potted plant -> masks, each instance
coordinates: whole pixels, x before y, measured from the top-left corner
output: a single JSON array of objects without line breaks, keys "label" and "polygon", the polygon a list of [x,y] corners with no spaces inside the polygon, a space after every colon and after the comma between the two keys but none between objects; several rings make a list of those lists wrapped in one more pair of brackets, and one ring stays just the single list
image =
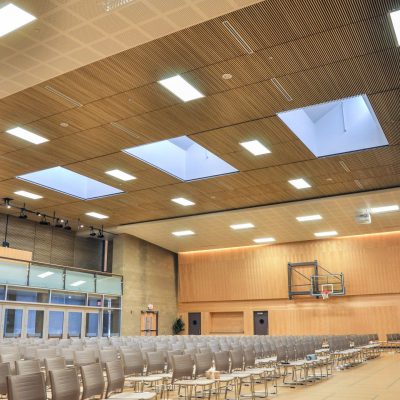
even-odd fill
[{"label": "potted plant", "polygon": [[185,326],[184,322],[182,318],[182,316],[178,316],[180,317],[176,318],[172,326],[172,330],[174,335],[178,335],[179,334],[183,331]]}]

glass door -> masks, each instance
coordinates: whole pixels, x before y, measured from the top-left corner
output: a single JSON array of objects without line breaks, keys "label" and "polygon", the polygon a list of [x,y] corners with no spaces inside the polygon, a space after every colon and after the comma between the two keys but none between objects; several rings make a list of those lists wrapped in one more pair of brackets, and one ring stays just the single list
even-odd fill
[{"label": "glass door", "polygon": [[44,328],[45,324],[44,323],[45,313],[44,309],[39,309],[27,308],[27,314],[26,337],[29,338],[44,338]]},{"label": "glass door", "polygon": [[49,310],[48,313],[48,338],[63,338],[64,332],[65,332],[64,325],[65,325],[64,320],[65,312],[62,310]]},{"label": "glass door", "polygon": [[16,308],[6,306],[8,307],[4,307],[4,323],[3,334],[4,338],[19,338],[22,336],[23,318],[23,308]]},{"label": "glass door", "polygon": [[98,336],[99,328],[99,324],[100,314],[97,310],[92,312],[86,312],[85,321],[85,336],[88,337],[96,337]]},{"label": "glass door", "polygon": [[68,338],[81,338],[82,324],[82,312],[76,311],[69,311],[68,314],[68,325],[67,330]]}]

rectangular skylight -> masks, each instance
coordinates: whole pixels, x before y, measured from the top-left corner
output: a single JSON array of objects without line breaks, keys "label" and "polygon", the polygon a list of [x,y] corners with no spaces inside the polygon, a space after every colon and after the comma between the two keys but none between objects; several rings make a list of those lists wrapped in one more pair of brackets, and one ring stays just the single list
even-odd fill
[{"label": "rectangular skylight", "polygon": [[400,10],[397,10],[390,13],[390,17],[393,29],[396,37],[397,45],[400,46]]},{"label": "rectangular skylight", "polygon": [[88,200],[123,193],[123,191],[88,177],[72,171],[63,167],[59,166],[18,176],[17,178],[59,192],[84,200]]},{"label": "rectangular skylight", "polygon": [[288,182],[292,185],[297,189],[301,189],[310,188],[311,186],[309,183],[304,180],[305,179],[300,178],[300,179],[289,180]]},{"label": "rectangular skylight", "polygon": [[296,219],[300,222],[305,222],[310,221],[321,220],[322,218],[322,216],[318,214],[314,214],[316,215],[312,215],[296,217]]},{"label": "rectangular skylight", "polygon": [[48,140],[48,139],[20,127],[16,127],[8,130],[6,130],[6,132],[21,139],[22,139],[34,144],[41,144],[49,141]]},{"label": "rectangular skylight", "polygon": [[191,206],[195,204],[195,203],[187,199],[181,197],[179,198],[175,198],[170,200],[172,201],[183,206]]},{"label": "rectangular skylight", "polygon": [[173,235],[179,237],[186,236],[190,236],[195,234],[196,233],[190,230],[184,230],[182,231],[178,231],[172,232]]},{"label": "rectangular skylight", "polygon": [[254,228],[254,224],[250,223],[242,223],[240,224],[236,224],[230,225],[230,228],[234,230],[236,230],[249,229]]},{"label": "rectangular skylight", "polygon": [[209,178],[215,176],[237,172],[238,170],[205,148],[186,136],[183,136],[175,138],[125,149],[124,152],[149,164],[181,180],[186,181]]},{"label": "rectangular skylight", "polygon": [[370,209],[370,212],[374,214],[389,212],[397,211],[399,210],[399,206],[397,205],[390,205],[388,206],[374,207]]},{"label": "rectangular skylight", "polygon": [[29,23],[36,19],[36,17],[18,7],[11,3],[10,3],[0,8],[0,37],[1,37]]},{"label": "rectangular skylight", "polygon": [[32,193],[27,191],[21,190],[17,191],[14,192],[14,193],[21,196],[36,200],[36,199],[40,199],[44,197],[43,196]]},{"label": "rectangular skylight", "polygon": [[134,180],[137,178],[134,176],[129,174],[122,171],[118,169],[116,169],[112,170],[106,171],[106,175],[107,174],[123,181],[127,181]]},{"label": "rectangular skylight", "polygon": [[204,97],[204,95],[195,88],[179,75],[178,75],[165,79],[159,81],[160,84],[175,95],[185,102]]},{"label": "rectangular skylight", "polygon": [[263,243],[270,243],[275,242],[275,238],[271,237],[267,237],[263,238],[259,238],[253,239],[253,242],[260,244]]},{"label": "rectangular skylight", "polygon": [[82,280],[81,280],[77,280],[79,281],[76,281],[70,284],[70,286],[77,287],[82,285],[87,282]]},{"label": "rectangular skylight", "polygon": [[317,237],[323,237],[336,236],[338,233],[335,231],[326,231],[324,232],[318,232],[313,234]]},{"label": "rectangular skylight", "polygon": [[90,216],[94,218],[101,219],[105,219],[109,218],[108,216],[100,213],[94,212],[87,212],[86,215],[89,216]]},{"label": "rectangular skylight", "polygon": [[316,157],[321,157],[389,145],[366,94],[353,97],[346,98],[279,113],[277,115],[288,127],[309,149]]},{"label": "rectangular skylight", "polygon": [[242,142],[239,144],[254,155],[256,156],[270,153],[270,150],[257,140],[254,140],[250,141]]},{"label": "rectangular skylight", "polygon": [[47,272],[42,273],[36,276],[43,279],[48,277],[55,274],[54,273],[54,272],[47,271]]}]

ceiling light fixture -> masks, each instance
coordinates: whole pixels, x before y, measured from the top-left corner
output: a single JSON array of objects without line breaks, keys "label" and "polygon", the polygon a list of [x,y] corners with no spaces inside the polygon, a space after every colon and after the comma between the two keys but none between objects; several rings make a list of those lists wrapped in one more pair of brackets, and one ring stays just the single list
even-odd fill
[{"label": "ceiling light fixture", "polygon": [[54,226],[56,228],[63,228],[63,225],[59,218],[56,218],[56,222]]},{"label": "ceiling light fixture", "polygon": [[10,203],[11,199],[9,198],[5,198],[3,199],[4,203],[4,206],[8,209],[10,209],[12,207]]},{"label": "ceiling light fixture", "polygon": [[71,225],[70,227],[69,223],[67,219],[64,223],[64,229],[68,231],[72,230],[71,229]]},{"label": "ceiling light fixture", "polygon": [[390,212],[397,211],[399,211],[399,206],[397,205],[390,205],[388,206],[374,207],[369,210],[370,212],[374,214]]},{"label": "ceiling light fixture", "polygon": [[230,228],[234,230],[240,230],[253,228],[255,227],[254,224],[250,223],[243,223],[239,224],[236,224],[230,225]]},{"label": "ceiling light fixture", "polygon": [[48,139],[20,127],[16,127],[5,131],[8,133],[14,136],[27,141],[36,145],[48,142]]},{"label": "ceiling light fixture", "polygon": [[123,181],[127,181],[134,180],[137,178],[134,176],[129,174],[122,171],[118,169],[115,169],[104,172],[107,174]]},{"label": "ceiling light fixture", "polygon": [[43,196],[39,195],[23,190],[18,190],[20,191],[13,192],[16,194],[20,196],[21,196],[36,200],[39,199],[43,198]]},{"label": "ceiling light fixture", "polygon": [[108,216],[100,213],[94,212],[87,212],[86,215],[94,218],[100,219],[104,219],[109,218]]},{"label": "ceiling light fixture", "polygon": [[22,219],[27,219],[28,217],[26,213],[26,212],[25,208],[21,208],[19,218]]},{"label": "ceiling light fixture", "polygon": [[390,17],[393,29],[395,34],[397,45],[400,46],[400,10],[397,10],[390,13]]},{"label": "ceiling light fixture", "polygon": [[320,232],[314,233],[314,236],[319,237],[323,237],[336,236],[338,234],[337,231],[323,231],[325,232]]},{"label": "ceiling light fixture", "polygon": [[46,215],[44,215],[39,223],[40,225],[44,225],[46,226],[50,225],[50,223],[48,220],[47,222]]},{"label": "ceiling light fixture", "polygon": [[160,84],[180,99],[185,102],[193,100],[204,97],[205,96],[183,78],[179,75],[177,75],[172,77],[158,81],[159,85]]},{"label": "ceiling light fixture", "polygon": [[92,225],[90,228],[90,233],[88,234],[92,237],[95,237],[96,236],[96,232],[95,234],[94,229]]},{"label": "ceiling light fixture", "polygon": [[55,274],[54,273],[54,272],[47,271],[47,272],[42,273],[36,276],[43,279],[48,277]]},{"label": "ceiling light fixture", "polygon": [[10,3],[0,8],[0,37],[1,37],[29,23],[37,19],[36,17],[18,7],[11,3]]},{"label": "ceiling light fixture", "polygon": [[312,215],[296,217],[296,221],[297,220],[300,222],[305,222],[310,221],[321,220],[322,218],[322,216],[318,214],[314,214],[316,215]]},{"label": "ceiling light fixture", "polygon": [[302,189],[309,188],[312,186],[302,178],[300,179],[289,180],[288,183],[289,183],[295,187],[297,189]]},{"label": "ceiling light fixture", "polygon": [[195,203],[189,200],[182,197],[178,197],[180,198],[175,198],[171,199],[171,201],[181,205],[184,206],[190,206],[195,205]]},{"label": "ceiling light fixture", "polygon": [[100,239],[103,239],[104,237],[104,232],[103,227],[102,225],[101,229],[98,230],[98,235],[96,236]]},{"label": "ceiling light fixture", "polygon": [[184,230],[182,231],[178,231],[172,232],[173,235],[179,237],[186,236],[190,236],[195,234],[196,233],[190,230]]},{"label": "ceiling light fixture", "polygon": [[259,238],[253,239],[253,243],[254,242],[258,244],[265,243],[270,243],[275,242],[275,238],[271,237],[266,237],[264,238]]},{"label": "ceiling light fixture", "polygon": [[261,143],[257,140],[251,140],[253,141],[240,142],[239,144],[254,155],[256,156],[271,153],[271,151]]}]

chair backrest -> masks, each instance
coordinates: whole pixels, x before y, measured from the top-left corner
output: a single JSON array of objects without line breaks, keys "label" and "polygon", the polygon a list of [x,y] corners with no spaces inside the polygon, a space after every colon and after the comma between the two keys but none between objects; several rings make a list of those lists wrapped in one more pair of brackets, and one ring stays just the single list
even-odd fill
[{"label": "chair backrest", "polygon": [[49,376],[49,372],[53,370],[62,370],[66,368],[66,363],[65,358],[61,357],[56,357],[52,358],[45,358],[44,363],[45,364],[46,376],[47,383],[48,383],[50,378]]},{"label": "chair backrest", "polygon": [[165,356],[163,351],[159,351],[155,352],[146,352],[147,367],[146,374],[160,372],[163,373],[165,370]]},{"label": "chair backrest", "polygon": [[206,371],[208,371],[213,365],[213,360],[212,353],[205,352],[203,353],[195,354],[195,379],[199,376],[204,375]]},{"label": "chair backrest", "polygon": [[0,363],[0,395],[6,395],[7,393],[7,386],[6,377],[9,375],[11,375],[11,372],[10,363],[6,362],[8,363]]},{"label": "chair backrest", "polygon": [[15,372],[15,362],[18,360],[20,360],[20,356],[19,353],[10,353],[6,354],[0,354],[0,363],[9,363],[11,372],[13,375]]},{"label": "chair backrest", "polygon": [[8,346],[1,345],[0,348],[0,355],[11,354],[18,354],[19,356],[19,347],[17,346],[8,345]]},{"label": "chair backrest", "polygon": [[66,348],[62,347],[64,348],[61,348],[61,353],[60,351],[61,356],[65,358],[67,364],[69,365],[73,364],[74,360],[74,356],[75,350],[72,349],[67,347]]},{"label": "chair backrest", "polygon": [[78,367],[82,366],[96,363],[96,359],[94,351],[93,352],[90,348],[89,350],[79,350],[74,352],[74,365]]},{"label": "chair backrest", "polygon": [[255,365],[255,351],[251,348],[246,348],[244,351],[244,363],[245,367],[254,367]]},{"label": "chair backrest", "polygon": [[43,374],[39,372],[26,375],[7,376],[7,382],[8,400],[46,400],[47,398],[45,384]]},{"label": "chair backrest", "polygon": [[103,368],[105,368],[105,364],[108,362],[116,360],[118,360],[118,353],[116,349],[115,348],[111,348],[111,349],[104,350],[100,350],[100,361]]},{"label": "chair backrest", "polygon": [[99,396],[102,398],[104,392],[105,384],[102,369],[100,363],[98,363],[81,366],[81,374],[83,387],[83,391],[81,400],[85,400],[94,396]]},{"label": "chair backrest", "polygon": [[190,354],[185,354],[181,355],[176,355],[172,356],[173,373],[172,374],[172,384],[176,380],[182,378],[192,379],[193,375],[193,360]]},{"label": "chair backrest", "polygon": [[44,362],[44,359],[47,358],[53,358],[57,356],[57,349],[53,347],[52,348],[42,349],[37,349],[37,359],[38,359],[42,362]]},{"label": "chair backrest", "polygon": [[40,361],[38,360],[20,360],[16,361],[16,374],[19,375],[26,375],[31,374],[40,373],[41,371]]},{"label": "chair backrest", "polygon": [[217,371],[228,373],[230,369],[229,356],[229,351],[221,351],[219,352],[215,352],[214,355],[215,367]]},{"label": "chair backrest", "polygon": [[75,368],[66,368],[62,369],[50,370],[49,374],[50,378],[50,382],[52,394],[52,400],[80,400],[80,385],[77,373]]},{"label": "chair backrest", "polygon": [[144,362],[142,354],[139,350],[139,352],[135,351],[137,352],[125,352],[121,353],[121,358],[123,363],[124,373],[126,375],[142,375],[144,371]]},{"label": "chair backrest", "polygon": [[106,398],[108,398],[112,392],[123,392],[125,379],[124,375],[124,371],[122,361],[117,359],[118,360],[111,361],[106,363],[107,385],[106,394]]},{"label": "chair backrest", "polygon": [[231,350],[230,352],[231,366],[231,371],[234,370],[243,370],[243,351],[238,349],[234,350]]},{"label": "chair backrest", "polygon": [[172,356],[177,355],[181,355],[183,354],[183,350],[172,350],[167,352],[167,369],[168,371],[172,370]]}]

